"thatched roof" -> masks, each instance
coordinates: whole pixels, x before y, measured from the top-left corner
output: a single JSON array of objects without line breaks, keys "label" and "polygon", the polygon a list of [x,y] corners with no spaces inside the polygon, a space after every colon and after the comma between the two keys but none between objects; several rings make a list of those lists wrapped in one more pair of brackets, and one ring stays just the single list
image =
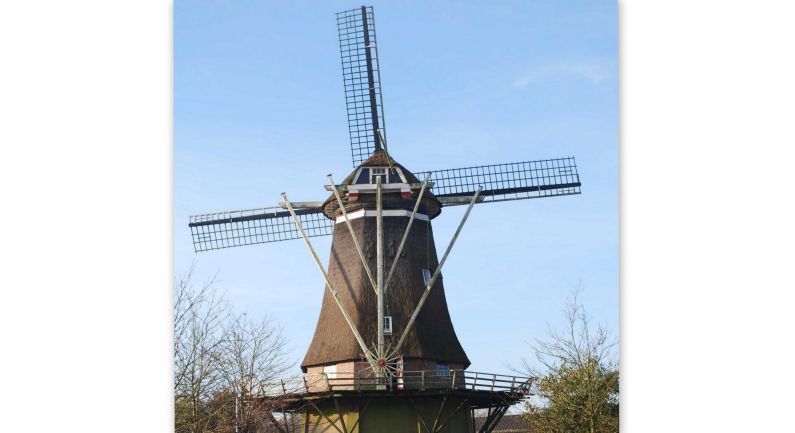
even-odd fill
[{"label": "thatched roof", "polygon": [[[399,338],[425,288],[422,273],[423,267],[433,272],[439,266],[430,221],[415,220],[385,297],[385,314],[392,316],[393,326],[392,345]],[[334,230],[328,274],[346,308],[367,344],[373,344],[377,339],[376,296],[356,251],[349,231],[345,224],[338,224]],[[462,364],[467,368],[470,363],[456,336],[447,307],[442,277],[437,280],[405,341],[401,352],[405,358],[421,358]],[[324,288],[323,303],[313,340],[301,365],[304,371],[310,366],[361,359],[362,351],[329,292]],[[351,220],[356,237],[360,241],[370,268],[375,275],[376,265],[376,220],[370,216]],[[392,264],[398,246],[408,222],[407,217],[384,217],[384,228],[386,273]]]},{"label": "thatched roof", "polygon": [[[420,184],[421,180],[403,166],[390,157],[385,151],[379,150],[350,173],[340,184],[346,186],[354,183],[354,176],[360,167],[385,167],[389,166],[401,168],[408,183]],[[420,187],[416,187],[412,189],[413,194],[412,198],[404,198],[398,193],[385,193],[382,201],[385,209],[400,209],[413,210]],[[423,199],[418,212],[434,218],[441,213],[441,205],[428,187],[423,195]],[[335,195],[332,193],[325,201],[322,207],[327,218],[334,219],[341,214]],[[374,198],[349,203],[345,195],[341,194],[347,212],[352,212],[363,208],[368,209],[375,209]]]}]

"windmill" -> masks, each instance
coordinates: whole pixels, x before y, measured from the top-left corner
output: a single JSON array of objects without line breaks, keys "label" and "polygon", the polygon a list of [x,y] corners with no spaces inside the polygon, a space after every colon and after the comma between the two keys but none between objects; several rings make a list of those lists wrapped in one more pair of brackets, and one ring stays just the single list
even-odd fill
[{"label": "windmill", "polygon": [[[445,299],[441,270],[475,204],[579,194],[581,184],[573,157],[427,171],[411,172],[392,158],[387,143],[374,19],[372,6],[337,13],[337,21],[353,170],[339,184],[328,174],[327,197],[324,201],[293,202],[282,192],[282,203],[274,207],[220,212],[191,216],[189,223],[196,252],[298,239],[303,239],[324,281],[324,298],[316,330],[301,367],[304,373],[297,388],[280,387],[284,415],[302,413],[305,431],[363,432],[424,430],[430,432],[473,431],[472,410],[488,409],[488,419],[479,431],[488,433],[507,409],[528,393],[529,379],[467,371],[470,363],[454,331]],[[448,206],[466,206],[465,213],[440,260],[437,256],[431,223]],[[312,244],[311,237],[332,235],[329,265],[325,268]],[[276,427],[282,429],[274,417],[270,417]]]}]

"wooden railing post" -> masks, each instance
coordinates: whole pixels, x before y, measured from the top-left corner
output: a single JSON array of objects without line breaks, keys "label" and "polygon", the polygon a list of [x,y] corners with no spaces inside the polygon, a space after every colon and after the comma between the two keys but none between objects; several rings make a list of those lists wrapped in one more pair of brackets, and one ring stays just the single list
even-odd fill
[{"label": "wooden railing post", "polygon": [[491,391],[493,392],[495,387],[496,381],[496,375],[492,375],[492,384]]},{"label": "wooden railing post", "polygon": [[308,386],[306,378],[306,376],[303,376],[303,381],[305,388],[305,392],[309,392]]},{"label": "wooden railing post", "polygon": [[425,389],[425,370],[422,370],[421,373],[421,390],[424,391]]},{"label": "wooden railing post", "polygon": [[451,385],[451,389],[455,389],[456,371],[457,370],[453,370],[452,375]]},{"label": "wooden railing post", "polygon": [[331,391],[331,389],[329,381],[328,374],[324,372],[322,373],[325,379],[326,389],[327,391]]},{"label": "wooden railing post", "polygon": [[472,390],[474,390],[477,382],[477,379],[478,373],[476,372],[475,371],[472,386]]}]

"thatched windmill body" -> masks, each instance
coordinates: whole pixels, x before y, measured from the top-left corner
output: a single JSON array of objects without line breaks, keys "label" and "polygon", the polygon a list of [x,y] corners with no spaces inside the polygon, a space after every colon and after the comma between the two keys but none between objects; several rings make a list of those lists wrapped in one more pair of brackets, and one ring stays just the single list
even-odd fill
[{"label": "thatched windmill body", "polygon": [[[473,431],[472,412],[478,409],[488,410],[488,420],[479,431],[488,432],[510,406],[528,394],[528,379],[467,371],[470,362],[458,340],[447,308],[441,270],[473,206],[478,203],[578,194],[581,185],[573,157],[413,173],[394,160],[387,150],[372,7],[363,7],[337,15],[354,171],[337,185],[329,174],[329,197],[323,202],[291,202],[285,193],[280,208],[262,208],[191,216],[190,223],[196,252],[303,238],[325,282],[323,302],[315,333],[301,366],[305,375],[297,382],[282,382],[279,398],[281,417],[301,412],[304,431],[375,432],[429,431],[435,433]],[[431,223],[446,206],[467,205],[463,219],[441,258],[437,256]],[[310,241],[311,236],[333,235],[328,268],[321,263]],[[280,430],[289,425],[270,418]]]}]

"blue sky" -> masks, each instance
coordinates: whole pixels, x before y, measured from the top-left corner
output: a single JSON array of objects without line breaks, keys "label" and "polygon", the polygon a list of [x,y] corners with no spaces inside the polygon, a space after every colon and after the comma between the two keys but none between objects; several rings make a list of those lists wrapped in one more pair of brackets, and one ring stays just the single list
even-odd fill
[{"label": "blue sky", "polygon": [[[619,311],[618,268],[618,111],[617,8],[615,1],[560,1],[446,2],[374,2],[387,133],[392,156],[413,171],[570,156],[576,157],[583,186],[581,195],[476,206],[443,270],[448,304],[456,331],[475,371],[503,372],[531,353],[527,343],[545,335],[547,323],[559,326],[564,301],[578,286],[584,289],[580,298],[595,320],[605,323],[617,336]],[[300,240],[194,254],[186,221],[191,214],[275,205],[284,190],[296,201],[325,199],[325,174],[341,179],[352,170],[337,41],[335,12],[358,7],[360,3],[341,2],[179,1],[174,7],[174,273],[184,273],[195,259],[198,280],[217,274],[231,304],[255,317],[269,315],[284,327],[295,361],[301,361],[314,331],[322,297],[323,281]],[[445,248],[465,209],[448,208],[433,222],[438,251]],[[331,238],[314,238],[314,245],[326,264]]]}]

